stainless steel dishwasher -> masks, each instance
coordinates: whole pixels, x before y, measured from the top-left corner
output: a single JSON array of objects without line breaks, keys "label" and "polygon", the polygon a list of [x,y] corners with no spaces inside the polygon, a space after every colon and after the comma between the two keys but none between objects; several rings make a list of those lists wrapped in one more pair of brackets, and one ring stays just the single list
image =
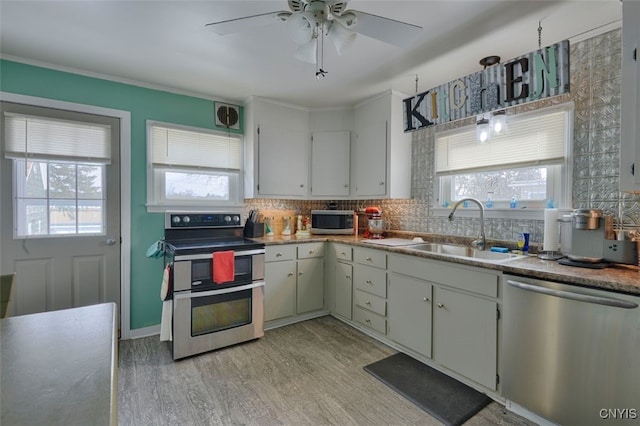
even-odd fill
[{"label": "stainless steel dishwasher", "polygon": [[506,399],[555,423],[563,425],[619,425],[640,423],[640,303],[640,297],[564,284],[514,276],[505,275],[504,288],[503,359],[502,382],[503,395]]}]

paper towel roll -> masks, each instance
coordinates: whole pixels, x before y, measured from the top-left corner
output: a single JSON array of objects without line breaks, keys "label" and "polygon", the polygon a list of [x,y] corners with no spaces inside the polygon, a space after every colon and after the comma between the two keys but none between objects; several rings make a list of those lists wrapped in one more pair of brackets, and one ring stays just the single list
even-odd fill
[{"label": "paper towel roll", "polygon": [[544,251],[558,251],[559,247],[558,224],[558,209],[554,208],[548,208],[544,210],[544,225],[543,248]]}]

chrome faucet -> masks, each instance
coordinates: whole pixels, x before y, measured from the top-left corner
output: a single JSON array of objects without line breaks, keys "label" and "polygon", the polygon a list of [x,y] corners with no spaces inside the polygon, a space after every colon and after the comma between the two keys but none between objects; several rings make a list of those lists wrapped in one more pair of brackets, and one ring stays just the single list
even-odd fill
[{"label": "chrome faucet", "polygon": [[472,245],[476,247],[480,250],[485,250],[486,246],[486,241],[484,229],[484,207],[482,203],[478,199],[470,197],[465,197],[456,202],[451,213],[449,214],[448,219],[451,223],[454,218],[454,214],[459,205],[465,201],[469,201],[473,202],[478,205],[480,212],[480,234],[478,239],[472,242]]}]

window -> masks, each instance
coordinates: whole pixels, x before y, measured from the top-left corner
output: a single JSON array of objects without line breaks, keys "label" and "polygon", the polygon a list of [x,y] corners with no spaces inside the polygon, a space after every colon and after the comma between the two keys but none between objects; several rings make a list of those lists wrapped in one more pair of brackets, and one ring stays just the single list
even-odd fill
[{"label": "window", "polygon": [[5,157],[13,160],[14,202],[14,238],[63,236],[105,235],[105,168],[111,161],[111,127],[106,125],[11,113],[4,114],[5,134]]},{"label": "window", "polygon": [[466,197],[474,197],[494,208],[510,208],[515,201],[516,208],[543,209],[550,198],[556,207],[569,207],[570,189],[569,154],[570,150],[572,106],[567,105],[560,108],[556,107],[525,114],[509,116],[508,128],[506,132],[490,138],[487,142],[481,143],[477,140],[475,126],[436,135],[436,172],[439,194],[438,205],[444,206]]},{"label": "window", "polygon": [[147,206],[150,211],[161,211],[182,207],[194,208],[205,207],[237,207],[243,204],[242,187],[242,138],[236,135],[153,122],[147,122],[148,169]]}]

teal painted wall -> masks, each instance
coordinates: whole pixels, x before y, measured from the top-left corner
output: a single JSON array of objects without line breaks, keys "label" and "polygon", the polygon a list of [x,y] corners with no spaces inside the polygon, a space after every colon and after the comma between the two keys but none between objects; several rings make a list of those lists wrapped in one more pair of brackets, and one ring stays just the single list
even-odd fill
[{"label": "teal painted wall", "polygon": [[[164,214],[148,214],[145,207],[146,195],[146,119],[210,129],[214,129],[214,101],[95,78],[0,59],[0,91],[121,110],[129,111],[131,115],[131,254],[130,298],[131,304],[131,330],[159,324],[161,315],[160,286],[162,275],[162,261],[149,259],[145,256],[147,248],[164,234]],[[240,123],[243,129],[243,112],[241,108]]]}]

